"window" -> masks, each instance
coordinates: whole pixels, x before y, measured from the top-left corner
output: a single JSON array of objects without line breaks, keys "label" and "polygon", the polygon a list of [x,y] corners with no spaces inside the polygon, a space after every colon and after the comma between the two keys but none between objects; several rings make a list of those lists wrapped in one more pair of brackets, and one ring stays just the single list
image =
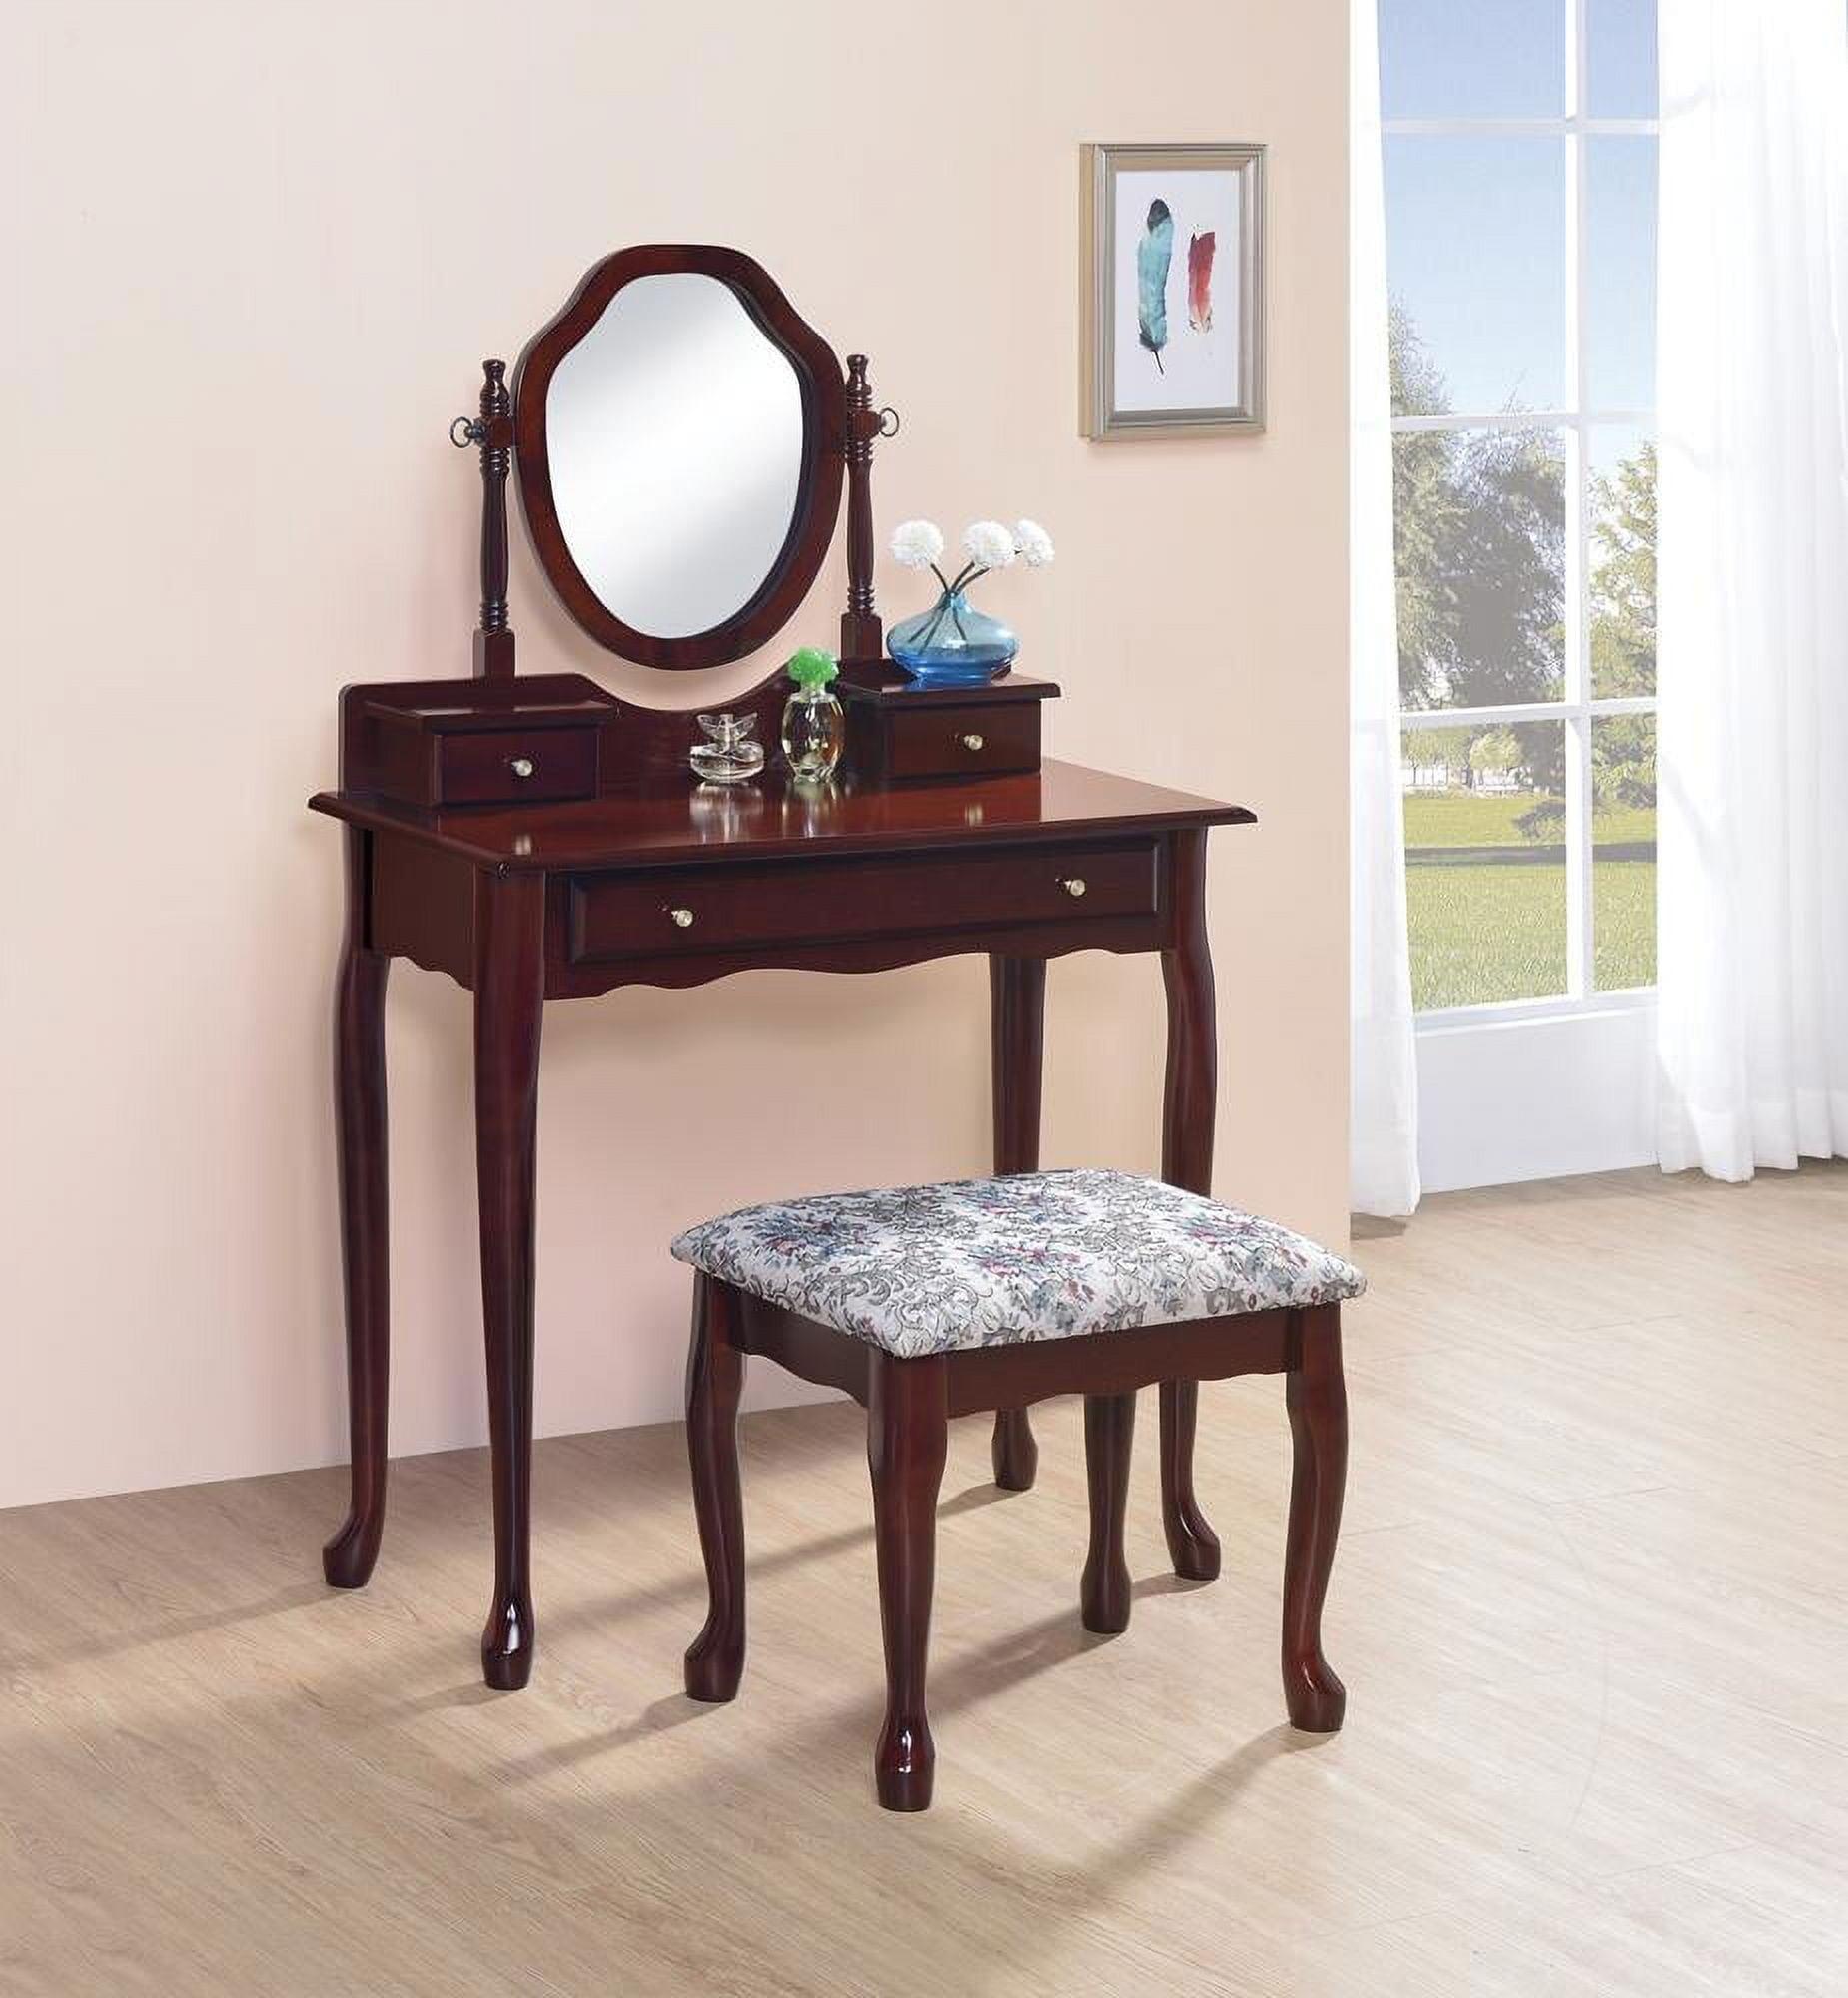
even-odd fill
[{"label": "window", "polygon": [[1541,1015],[1602,1007],[1653,987],[1655,959],[1655,456],[1653,436],[1656,117],[1655,0],[1379,0],[1391,321],[1395,514],[1407,887],[1414,1002],[1428,1016]]}]

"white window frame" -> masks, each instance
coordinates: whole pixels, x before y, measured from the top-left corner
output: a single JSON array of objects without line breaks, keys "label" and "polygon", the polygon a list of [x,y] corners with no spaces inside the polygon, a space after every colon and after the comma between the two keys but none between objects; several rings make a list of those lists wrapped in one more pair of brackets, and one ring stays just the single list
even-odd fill
[{"label": "white window frame", "polygon": [[1400,732],[1524,722],[1559,721],[1565,725],[1567,989],[1563,995],[1423,1010],[1415,1016],[1420,1033],[1471,1025],[1537,1020],[1653,1005],[1654,986],[1600,992],[1595,985],[1594,845],[1591,764],[1593,719],[1656,712],[1656,698],[1597,699],[1592,696],[1589,605],[1590,480],[1587,443],[1593,426],[1618,425],[1655,430],[1654,411],[1588,405],[1585,275],[1589,220],[1584,140],[1604,136],[1659,137],[1659,119],[1596,118],[1588,115],[1588,0],[1560,0],[1566,17],[1566,103],[1563,117],[1384,119],[1383,136],[1544,137],[1564,140],[1567,408],[1553,411],[1393,417],[1394,434],[1542,428],[1563,434],[1565,453],[1564,699],[1552,702],[1443,709],[1400,709]]}]

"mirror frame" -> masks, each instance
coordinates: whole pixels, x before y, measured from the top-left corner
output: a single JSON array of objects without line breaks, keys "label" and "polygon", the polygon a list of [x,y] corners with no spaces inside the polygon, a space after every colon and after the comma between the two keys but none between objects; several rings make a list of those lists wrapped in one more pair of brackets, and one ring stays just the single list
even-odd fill
[{"label": "mirror frame", "polygon": [[[771,277],[750,257],[732,249],[701,245],[643,245],[618,251],[591,267],[559,314],[527,342],[517,362],[512,392],[514,445],[524,518],[540,567],[578,625],[604,648],[641,665],[670,670],[693,670],[729,663],[767,644],[794,617],[817,577],[838,520],[848,425],[847,389],[839,359],[825,341],[797,315]],[[666,639],[630,628],[596,594],[573,558],[558,519],[550,476],[546,421],[547,391],[559,362],[590,333],[622,287],[647,276],[687,273],[709,276],[727,285],[757,329],[787,358],[798,380],[803,418],[803,459],[790,528],[761,585],[735,613],[700,633]]]}]

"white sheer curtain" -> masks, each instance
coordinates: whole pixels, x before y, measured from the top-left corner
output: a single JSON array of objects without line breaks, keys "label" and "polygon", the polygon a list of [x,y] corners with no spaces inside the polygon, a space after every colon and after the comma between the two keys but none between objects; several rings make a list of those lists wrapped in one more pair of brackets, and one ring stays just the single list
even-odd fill
[{"label": "white sheer curtain", "polygon": [[1697,1166],[1723,1179],[1848,1151],[1848,33],[1840,0],[1661,0],[1659,654],[1661,661],[1659,1136],[1664,1170]]},{"label": "white sheer curtain", "polygon": [[1351,1199],[1356,1212],[1383,1216],[1409,1215],[1417,1206],[1416,1077],[1407,943],[1399,747],[1386,275],[1376,0],[1353,0],[1351,11],[1350,386],[1351,433],[1350,529],[1352,772],[1351,839]]}]

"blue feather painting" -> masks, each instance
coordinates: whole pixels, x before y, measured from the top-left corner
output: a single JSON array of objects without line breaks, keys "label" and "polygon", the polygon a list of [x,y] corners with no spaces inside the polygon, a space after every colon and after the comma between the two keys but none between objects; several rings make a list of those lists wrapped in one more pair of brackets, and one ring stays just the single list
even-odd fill
[{"label": "blue feather painting", "polygon": [[1166,291],[1173,258],[1174,223],[1167,203],[1158,198],[1150,205],[1145,230],[1137,248],[1138,322],[1140,344],[1151,353],[1159,373],[1166,373],[1161,356],[1168,343]]},{"label": "blue feather painting", "polygon": [[1199,429],[1261,429],[1257,245],[1262,216],[1262,149],[1245,145],[1086,147],[1083,158],[1088,201],[1084,254],[1083,430],[1096,439]]}]

